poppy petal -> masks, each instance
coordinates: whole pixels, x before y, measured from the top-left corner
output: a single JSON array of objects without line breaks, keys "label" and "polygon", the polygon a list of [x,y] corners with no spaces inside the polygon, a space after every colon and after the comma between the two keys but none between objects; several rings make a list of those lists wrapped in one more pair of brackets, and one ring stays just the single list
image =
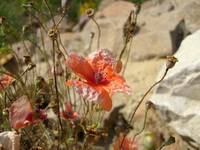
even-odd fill
[{"label": "poppy petal", "polygon": [[73,111],[72,106],[70,103],[65,103],[65,110],[61,112],[60,113],[61,117],[65,119],[77,120],[78,118],[78,113]]},{"label": "poppy petal", "polygon": [[114,57],[112,56],[111,52],[105,49],[100,49],[102,50],[99,50],[90,54],[87,59],[90,64],[91,64],[92,68],[96,71],[104,70],[107,67],[115,68],[113,67],[116,65],[116,61]]},{"label": "poppy petal", "polygon": [[128,85],[126,85],[124,78],[121,76],[116,74],[112,76],[109,83],[105,85],[104,84],[104,88],[111,94],[115,94],[114,93],[120,92],[124,93],[129,94],[131,93],[131,89],[130,88]]},{"label": "poppy petal", "polygon": [[91,66],[84,57],[79,56],[75,53],[73,52],[71,53],[70,54],[68,60],[66,62],[67,66],[76,74],[81,77],[89,81],[93,81],[94,79],[94,72]]},{"label": "poppy petal", "polygon": [[67,84],[69,86],[74,86],[77,93],[81,96],[87,100],[92,102],[99,103],[102,107],[104,110],[109,111],[112,107],[112,102],[108,92],[102,87],[104,86],[96,85],[91,83],[87,83],[80,81],[68,81]]},{"label": "poppy petal", "polygon": [[95,87],[95,89],[100,93],[101,103],[102,108],[107,111],[110,111],[112,107],[112,102],[111,97],[110,97],[108,92],[103,88],[100,86]]},{"label": "poppy petal", "polygon": [[9,110],[9,120],[12,128],[17,129],[23,128],[27,126],[28,125],[33,122],[33,111],[30,103],[27,96],[23,96],[21,97],[12,104]]},{"label": "poppy petal", "polygon": [[69,86],[74,86],[76,91],[79,95],[85,99],[87,99],[89,101],[97,102],[99,98],[99,94],[100,95],[93,87],[86,83],[82,81],[70,80],[68,81],[67,81],[66,85]]}]

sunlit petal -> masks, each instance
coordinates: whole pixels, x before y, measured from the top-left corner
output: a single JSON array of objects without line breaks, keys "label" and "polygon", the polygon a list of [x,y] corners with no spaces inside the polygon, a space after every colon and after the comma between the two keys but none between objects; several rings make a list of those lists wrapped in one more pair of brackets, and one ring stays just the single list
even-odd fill
[{"label": "sunlit petal", "polygon": [[109,80],[111,80],[108,84],[104,85],[104,87],[110,94],[114,94],[115,93],[120,92],[124,93],[129,94],[131,93],[131,89],[130,88],[126,83],[123,77],[120,76],[115,74],[116,75],[113,75],[111,79]]},{"label": "sunlit petal", "polygon": [[76,74],[81,77],[87,80],[92,81],[94,80],[94,72],[91,66],[84,57],[79,56],[75,53],[71,52],[73,53],[70,53],[69,57],[66,62],[67,66]]}]

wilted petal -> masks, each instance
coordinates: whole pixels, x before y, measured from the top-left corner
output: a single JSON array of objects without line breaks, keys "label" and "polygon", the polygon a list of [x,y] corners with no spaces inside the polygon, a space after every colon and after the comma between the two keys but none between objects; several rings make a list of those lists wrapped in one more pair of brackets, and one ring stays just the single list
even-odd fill
[{"label": "wilted petal", "polygon": [[77,55],[78,54],[71,52],[73,53],[70,53],[68,60],[66,62],[67,66],[76,74],[85,79],[89,81],[93,81],[94,79],[94,72],[91,66],[87,61],[86,59],[82,57]]},{"label": "wilted petal", "polygon": [[23,128],[32,123],[33,121],[33,111],[30,103],[27,96],[23,96],[21,97],[12,104],[9,110],[9,117],[10,123],[12,128],[17,129]]}]

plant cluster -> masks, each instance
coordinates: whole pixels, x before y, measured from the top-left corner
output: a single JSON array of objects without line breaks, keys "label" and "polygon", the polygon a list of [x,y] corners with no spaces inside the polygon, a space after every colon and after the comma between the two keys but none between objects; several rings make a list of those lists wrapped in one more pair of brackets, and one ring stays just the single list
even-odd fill
[{"label": "plant cluster", "polygon": [[[61,22],[70,8],[62,8],[60,20],[56,22],[50,6],[47,0],[43,0],[42,4],[46,6],[47,12],[36,9],[37,2],[25,3],[23,5],[31,15],[32,21],[36,21],[40,28],[44,30],[51,40],[52,46],[52,54],[51,58],[46,57],[45,53],[45,48],[39,48],[46,59],[45,60],[49,65],[49,75],[45,76],[38,76],[36,70],[38,64],[32,58],[33,55],[29,49],[25,49],[29,55],[24,56],[23,61],[20,61],[16,54],[12,49],[8,41],[9,31],[14,29],[7,19],[1,15],[0,19],[1,39],[1,46],[0,63],[1,67],[0,90],[0,132],[11,130],[15,130],[17,134],[21,134],[21,149],[69,149],[67,150],[80,149],[86,150],[93,149],[99,149],[98,145],[104,144],[109,137],[109,129],[105,126],[103,121],[106,113],[112,110],[112,95],[119,92],[130,94],[131,90],[123,77],[123,73],[126,68],[128,56],[123,66],[122,59],[126,50],[131,51],[127,48],[127,44],[131,44],[136,30],[137,16],[140,10],[140,3],[136,11],[131,11],[130,15],[124,25],[124,46],[118,58],[113,57],[111,51],[101,48],[101,31],[100,27],[95,19],[93,9],[88,9],[86,13],[91,20],[97,25],[98,31],[97,50],[86,57],[81,56],[74,52],[68,52],[61,41],[58,27]],[[161,79],[149,88],[137,105],[124,129],[117,129],[115,137],[112,146],[114,150],[136,150],[140,149],[137,144],[136,137],[143,132],[147,121],[144,121],[144,125],[141,130],[132,137],[127,137],[128,132],[131,130],[132,122],[136,112],[150,90],[162,81],[170,68],[174,66],[177,60],[174,56],[169,56],[167,59],[167,64],[165,73]],[[31,41],[38,48],[38,44],[31,40],[31,36],[25,36],[28,26],[24,25],[20,32],[16,31],[16,34],[22,36],[22,41],[27,40]],[[42,19],[48,14],[53,22],[53,26],[48,29]],[[160,148],[175,142],[174,138],[170,137]],[[154,106],[148,101],[145,116],[146,120],[148,110]]]}]

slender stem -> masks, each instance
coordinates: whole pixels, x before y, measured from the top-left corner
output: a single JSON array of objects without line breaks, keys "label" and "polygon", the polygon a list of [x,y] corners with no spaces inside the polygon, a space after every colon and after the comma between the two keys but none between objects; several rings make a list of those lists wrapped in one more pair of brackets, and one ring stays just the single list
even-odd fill
[{"label": "slender stem", "polygon": [[[60,34],[58,34],[58,39],[62,48],[63,48],[65,52],[64,55],[66,53],[67,56],[69,56],[69,55],[67,51],[64,46],[63,42],[62,42]],[[65,57],[66,59],[66,56]]]},{"label": "slender stem", "polygon": [[48,0],[44,0],[45,3],[47,8],[48,8],[50,16],[51,16],[54,26],[56,27],[56,23],[52,12],[47,1]]},{"label": "slender stem", "polygon": [[126,61],[124,65],[124,68],[122,74],[124,76],[126,68],[127,68],[127,66],[130,56],[131,49],[133,40],[133,38],[131,38],[131,39],[128,50],[128,55]]},{"label": "slender stem", "polygon": [[133,113],[129,122],[130,124],[132,122],[133,118],[135,115],[135,114],[137,111],[140,105],[141,105],[145,98],[154,87],[161,82],[162,82],[162,81],[165,77],[166,76],[169,69],[166,69],[164,74],[161,79],[153,84],[147,91],[141,99],[137,105],[136,108]]},{"label": "slender stem", "polygon": [[143,126],[138,133],[135,134],[133,138],[133,141],[135,141],[135,138],[143,132],[145,128],[147,119],[147,116],[149,108],[148,106],[145,111],[144,122],[143,121]]},{"label": "slender stem", "polygon": [[165,146],[164,144],[160,146],[158,150],[162,150]]},{"label": "slender stem", "polygon": [[127,38],[126,38],[124,46],[122,49],[118,59],[118,61],[120,61],[126,49],[128,41]]},{"label": "slender stem", "polygon": [[[161,79],[153,84],[147,91],[144,95],[140,100],[135,109],[132,115],[131,116],[130,121],[129,119],[129,123],[130,125],[132,121],[140,105],[141,105],[145,98],[154,87],[161,82],[162,82],[165,77],[166,76],[169,69],[167,67],[165,71],[165,72]],[[121,143],[120,148],[121,148],[125,139],[127,135],[124,135],[123,139]]]},{"label": "slender stem", "polygon": [[100,42],[101,34],[101,30],[99,25],[96,20],[92,17],[91,16],[92,21],[96,24],[98,31],[97,45],[97,49],[101,48],[100,47]]},{"label": "slender stem", "polygon": [[[63,134],[62,133],[63,128],[62,125],[61,119],[59,114],[60,110],[59,111],[60,107],[60,104],[58,90],[57,83],[56,68],[56,62],[55,47],[55,42],[56,41],[52,40],[53,46],[53,71],[54,79],[54,83],[56,94],[57,107],[57,111],[58,115],[57,113],[59,123],[58,121],[58,124],[60,125],[58,125],[60,129],[58,129],[59,131],[59,135]],[[60,140],[61,136],[60,135],[59,139],[59,143],[61,139]],[[58,142],[58,150],[59,148],[60,142],[59,144]]]}]

